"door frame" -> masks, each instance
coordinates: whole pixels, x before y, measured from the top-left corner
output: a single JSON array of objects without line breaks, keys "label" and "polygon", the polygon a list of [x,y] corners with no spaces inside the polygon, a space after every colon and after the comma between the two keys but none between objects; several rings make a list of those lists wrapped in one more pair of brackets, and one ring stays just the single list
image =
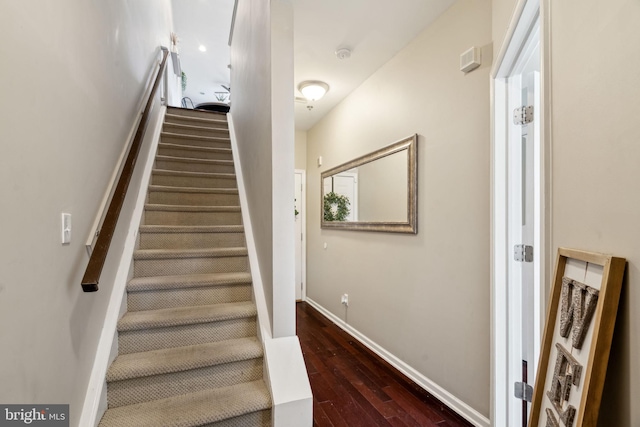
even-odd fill
[{"label": "door frame", "polygon": [[534,342],[539,350],[538,330],[542,332],[546,309],[547,281],[550,277],[551,233],[550,205],[551,201],[551,154],[550,121],[551,114],[550,67],[549,0],[518,0],[507,34],[494,63],[491,73],[491,267],[491,400],[490,415],[493,427],[508,426],[507,409],[509,396],[513,394],[513,384],[508,384],[509,326],[508,307],[510,303],[507,288],[509,275],[508,260],[513,254],[508,242],[508,229],[509,195],[507,178],[509,166],[507,144],[509,134],[508,121],[513,116],[508,110],[508,77],[515,66],[521,51],[529,37],[529,30],[539,16],[541,65],[540,76],[540,114],[535,114],[540,120],[540,144],[534,155],[535,180],[534,209],[535,213],[534,276],[536,305]]},{"label": "door frame", "polygon": [[301,174],[301,187],[302,185],[301,194],[302,194],[300,218],[302,222],[301,226],[302,228],[302,239],[301,246],[302,244],[301,275],[302,282],[301,297],[302,302],[306,300],[306,285],[307,287],[306,278],[306,242],[307,238],[306,234],[306,170],[300,169],[295,169],[294,174]]}]

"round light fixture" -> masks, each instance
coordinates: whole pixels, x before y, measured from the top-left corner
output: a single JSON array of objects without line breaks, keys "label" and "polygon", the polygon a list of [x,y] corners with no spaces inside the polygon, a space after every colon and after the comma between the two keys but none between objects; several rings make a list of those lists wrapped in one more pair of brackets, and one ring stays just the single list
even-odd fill
[{"label": "round light fixture", "polygon": [[198,49],[200,50],[198,51],[205,52],[206,52],[207,49],[206,46],[202,45],[200,45]]},{"label": "round light fixture", "polygon": [[326,93],[329,89],[329,85],[323,82],[319,81],[305,81],[299,84],[298,88],[307,100],[312,101],[316,101],[322,98]]}]

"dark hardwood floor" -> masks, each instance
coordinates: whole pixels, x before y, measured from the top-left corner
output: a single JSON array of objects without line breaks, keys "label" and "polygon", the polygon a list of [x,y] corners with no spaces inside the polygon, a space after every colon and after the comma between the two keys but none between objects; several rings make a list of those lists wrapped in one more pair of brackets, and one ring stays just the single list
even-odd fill
[{"label": "dark hardwood floor", "polygon": [[444,427],[467,427],[471,425],[451,411],[444,405],[357,341],[309,305],[300,301],[297,305],[297,330],[306,364],[314,397],[313,406],[315,427],[424,426]]}]

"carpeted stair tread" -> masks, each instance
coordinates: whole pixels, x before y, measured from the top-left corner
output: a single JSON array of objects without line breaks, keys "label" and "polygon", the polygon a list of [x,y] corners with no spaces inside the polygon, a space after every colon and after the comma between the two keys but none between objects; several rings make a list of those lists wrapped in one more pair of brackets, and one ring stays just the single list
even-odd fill
[{"label": "carpeted stair tread", "polygon": [[171,132],[161,131],[161,137],[168,138],[178,138],[186,140],[199,141],[222,142],[230,142],[230,138],[226,137],[208,136],[192,135],[188,135]]},{"label": "carpeted stair tread", "polygon": [[231,154],[232,152],[231,148],[223,148],[209,147],[197,146],[185,145],[170,143],[159,143],[158,146],[160,148],[168,148],[184,150],[205,152],[216,153]]},{"label": "carpeted stair tread", "polygon": [[209,159],[191,158],[177,157],[173,156],[157,155],[156,158],[157,162],[159,160],[179,162],[190,163],[204,164],[215,165],[224,165],[233,166],[233,160],[225,160]]},{"label": "carpeted stair tread", "polygon": [[163,309],[128,312],[118,321],[118,331],[125,331],[140,330],[150,328],[159,328],[195,324],[207,323],[225,320],[237,319],[255,317],[256,313],[256,308],[254,303],[250,302],[236,302],[210,305],[179,307]]},{"label": "carpeted stair tread", "polygon": [[178,171],[158,169],[154,169],[153,172],[154,175],[161,175],[181,177],[202,177],[207,178],[232,179],[236,179],[236,175],[232,173],[216,173],[198,172],[182,171]]},{"label": "carpeted stair tread", "polygon": [[182,115],[168,113],[164,116],[166,121],[181,121],[179,120],[189,121],[195,124],[199,123],[206,124],[219,124],[225,126],[228,124],[226,118],[219,118],[215,117],[215,116],[211,118],[197,117],[192,116]]},{"label": "carpeted stair tread", "polygon": [[158,204],[145,204],[145,210],[152,211],[186,212],[240,212],[240,206],[211,206],[189,205],[180,205]]},{"label": "carpeted stair tread", "polygon": [[239,361],[259,358],[263,357],[263,349],[256,337],[250,337],[182,347],[164,349],[138,353],[132,353],[118,356],[109,369],[106,378],[108,382],[183,371]]},{"label": "carpeted stair tread", "polygon": [[258,337],[257,308],[252,299],[252,284],[227,119],[227,115],[169,107],[166,114],[142,221],[138,231],[138,247],[133,256],[133,277],[127,285],[126,303],[128,310],[117,323],[118,355],[106,374],[108,408],[98,425],[102,427],[265,427],[271,425],[271,396],[263,378],[263,347]]},{"label": "carpeted stair tread", "polygon": [[198,274],[163,276],[139,277],[131,279],[126,289],[130,292],[188,288],[229,285],[244,284],[252,283],[251,273],[247,272],[234,272],[232,273],[220,273]]},{"label": "carpeted stair tread", "polygon": [[225,247],[223,248],[208,248],[186,249],[139,249],[134,252],[134,260],[145,260],[187,258],[216,257],[226,257],[247,256],[248,252],[246,247]]},{"label": "carpeted stair tread", "polygon": [[191,187],[178,187],[158,185],[149,185],[149,192],[176,192],[185,193],[208,194],[226,194],[237,195],[239,191],[235,188],[213,188]]},{"label": "carpeted stair tread", "polygon": [[220,123],[221,126],[216,128],[204,126],[199,126],[196,124],[188,124],[190,125],[180,123],[168,122],[164,122],[164,126],[182,130],[188,132],[196,130],[202,130],[206,131],[213,130],[224,131],[228,131],[227,124]]},{"label": "carpeted stair tread", "polygon": [[244,232],[244,225],[188,225],[186,226],[182,225],[143,225],[138,228],[141,233],[149,232],[147,233],[228,233],[235,232],[233,233]]},{"label": "carpeted stair tread", "polygon": [[193,427],[271,408],[271,399],[268,389],[262,380],[221,388],[201,391],[139,404],[109,409],[101,420],[100,427]]}]

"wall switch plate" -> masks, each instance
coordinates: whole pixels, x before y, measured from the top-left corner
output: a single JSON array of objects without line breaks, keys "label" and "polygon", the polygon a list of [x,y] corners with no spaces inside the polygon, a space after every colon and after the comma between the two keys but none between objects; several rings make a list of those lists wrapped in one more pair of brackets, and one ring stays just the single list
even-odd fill
[{"label": "wall switch plate", "polygon": [[61,240],[62,244],[69,244],[71,240],[71,213],[61,213]]},{"label": "wall switch plate", "polygon": [[319,156],[317,159],[317,165],[318,167],[322,166],[322,160],[323,162],[322,156]]}]

